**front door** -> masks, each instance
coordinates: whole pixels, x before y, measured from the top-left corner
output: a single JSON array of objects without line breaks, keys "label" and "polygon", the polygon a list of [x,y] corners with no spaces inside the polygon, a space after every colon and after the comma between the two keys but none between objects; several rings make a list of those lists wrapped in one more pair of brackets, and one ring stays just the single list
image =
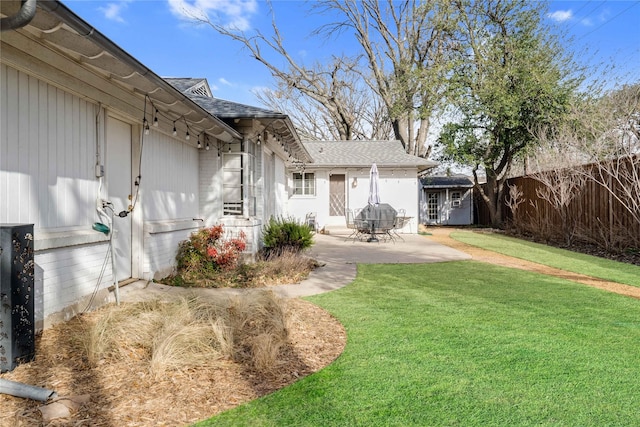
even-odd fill
[{"label": "front door", "polygon": [[329,216],[345,216],[345,203],[346,199],[345,188],[345,174],[332,174],[330,177],[330,198],[329,203],[330,209]]},{"label": "front door", "polygon": [[132,226],[131,215],[119,218],[118,213],[127,210],[129,205],[129,196],[132,190],[131,169],[132,126],[109,115],[107,122],[106,162],[105,175],[109,201],[113,204],[114,216],[112,227],[113,237],[113,246],[116,258],[116,272],[118,282],[132,277]]}]

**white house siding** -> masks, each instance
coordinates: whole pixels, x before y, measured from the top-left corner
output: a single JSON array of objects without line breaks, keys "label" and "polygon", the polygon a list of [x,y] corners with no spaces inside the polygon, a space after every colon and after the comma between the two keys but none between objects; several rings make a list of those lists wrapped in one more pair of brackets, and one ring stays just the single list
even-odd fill
[{"label": "white house siding", "polygon": [[274,216],[278,217],[284,216],[288,211],[287,175],[286,166],[284,160],[274,155],[274,196],[276,198]]},{"label": "white house siding", "polygon": [[[316,180],[316,196],[291,196],[289,202],[290,214],[299,220],[303,220],[308,212],[316,212],[319,226],[342,226],[346,225],[344,216],[329,216],[329,186],[330,174],[345,174],[346,197],[345,206],[349,209],[361,208],[367,205],[368,201],[370,180],[368,168],[349,169],[315,170],[307,167],[306,172],[314,172]],[[417,190],[418,182],[415,170],[395,170],[379,169],[381,203],[387,203],[396,209],[405,209],[407,216],[412,217],[411,221],[404,227],[403,232],[417,232],[418,216],[418,209]],[[357,177],[357,186],[353,186],[353,179]],[[291,176],[289,186],[292,187]]]},{"label": "white house siding", "polygon": [[215,144],[213,149],[201,152],[199,158],[199,168],[200,172],[199,181],[199,195],[200,213],[201,217],[204,221],[204,225],[209,226],[216,224],[223,213],[223,204],[221,195],[223,186],[223,177],[221,171],[221,157],[219,157]]},{"label": "white house siding", "polygon": [[144,220],[144,262],[142,278],[149,279],[163,277],[170,273],[175,264],[175,258],[179,242],[188,238],[191,232],[203,224],[199,219],[200,196],[198,190],[200,183],[199,169],[200,165],[199,157],[201,153],[211,153],[211,151],[201,150],[183,143],[181,140],[153,130],[145,139],[142,152],[141,187],[141,195]]},{"label": "white house siding", "polygon": [[[6,65],[0,63],[0,198],[0,223],[34,223],[36,322],[40,329],[46,317],[63,309],[83,295],[90,294],[96,285],[107,250],[106,237],[90,228],[98,220],[95,209],[99,183],[95,175],[97,135],[96,124],[97,106]],[[99,286],[103,288],[111,282],[110,268]]]}]

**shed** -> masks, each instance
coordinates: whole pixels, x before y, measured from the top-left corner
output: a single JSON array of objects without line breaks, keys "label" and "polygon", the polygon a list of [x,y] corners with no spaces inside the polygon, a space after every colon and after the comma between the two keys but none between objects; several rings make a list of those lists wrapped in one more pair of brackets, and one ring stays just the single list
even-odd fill
[{"label": "shed", "polygon": [[473,224],[473,189],[474,185],[471,177],[459,175],[460,176],[425,176],[420,179],[420,223],[430,225],[468,225]]}]

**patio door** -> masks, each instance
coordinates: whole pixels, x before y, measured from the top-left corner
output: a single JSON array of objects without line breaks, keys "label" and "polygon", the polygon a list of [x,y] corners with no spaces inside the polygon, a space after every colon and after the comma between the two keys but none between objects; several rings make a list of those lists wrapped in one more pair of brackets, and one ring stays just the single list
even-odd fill
[{"label": "patio door", "polygon": [[332,174],[330,177],[330,196],[329,205],[330,209],[329,216],[345,216],[345,203],[346,199],[345,182],[345,174]]}]

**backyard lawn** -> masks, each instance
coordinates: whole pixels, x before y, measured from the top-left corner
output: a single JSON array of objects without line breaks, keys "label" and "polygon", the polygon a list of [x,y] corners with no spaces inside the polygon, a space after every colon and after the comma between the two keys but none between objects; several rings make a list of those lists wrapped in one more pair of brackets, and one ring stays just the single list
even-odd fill
[{"label": "backyard lawn", "polygon": [[513,426],[542,425],[585,426],[640,425],[638,382],[640,373],[640,301],[549,276],[471,261],[433,264],[395,265],[359,265],[357,280],[345,288],[308,299],[333,313],[346,327],[349,339],[345,351],[332,365],[284,389],[202,422],[200,426],[445,426]]},{"label": "backyard lawn", "polygon": [[454,239],[473,246],[510,256],[569,271],[632,286],[640,287],[640,266],[580,253],[498,234],[492,233],[481,233],[470,231],[454,231],[449,235]]}]

